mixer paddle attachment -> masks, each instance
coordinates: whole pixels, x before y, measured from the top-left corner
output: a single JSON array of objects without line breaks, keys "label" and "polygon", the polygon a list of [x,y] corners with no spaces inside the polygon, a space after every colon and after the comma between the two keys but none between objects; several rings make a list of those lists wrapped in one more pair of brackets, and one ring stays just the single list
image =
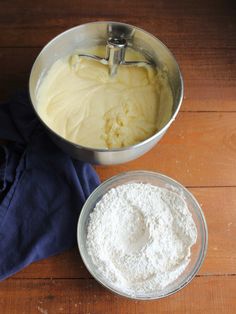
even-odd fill
[{"label": "mixer paddle attachment", "polygon": [[103,64],[108,65],[109,69],[109,73],[112,78],[116,75],[118,68],[119,65],[134,66],[153,66],[153,63],[152,63],[148,61],[125,61],[125,57],[126,49],[128,45],[126,39],[122,38],[114,38],[112,37],[107,40],[106,49],[106,54],[105,58],[102,58],[96,55],[84,54],[79,54],[79,57],[83,57],[95,60],[100,62]]}]

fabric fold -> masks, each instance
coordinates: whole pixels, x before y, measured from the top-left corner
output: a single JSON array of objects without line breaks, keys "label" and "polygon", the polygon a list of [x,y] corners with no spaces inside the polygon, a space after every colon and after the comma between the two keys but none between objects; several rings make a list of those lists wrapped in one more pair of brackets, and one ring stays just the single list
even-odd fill
[{"label": "fabric fold", "polygon": [[76,232],[79,213],[86,199],[100,182],[96,173],[90,164],[72,159],[54,144],[38,120],[31,106],[27,93],[21,93],[12,101],[0,105],[0,138],[11,142],[0,146],[0,281],[20,270],[34,261],[53,255],[73,247],[76,243]]}]

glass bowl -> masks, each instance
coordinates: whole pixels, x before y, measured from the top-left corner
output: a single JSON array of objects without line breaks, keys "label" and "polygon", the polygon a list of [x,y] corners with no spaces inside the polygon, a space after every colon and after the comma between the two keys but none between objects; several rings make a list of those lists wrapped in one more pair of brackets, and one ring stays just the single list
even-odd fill
[{"label": "glass bowl", "polygon": [[[203,213],[200,206],[194,197],[186,188],[176,181],[162,174],[146,171],[130,171],[115,176],[102,183],[89,197],[83,207],[78,221],[77,236],[79,250],[83,261],[88,270],[93,277],[104,286],[113,292],[122,296],[138,300],[149,300],[162,298],[172,294],[178,291],[188,284],[195,276],[202,264],[206,255],[208,239],[207,224]],[[197,229],[197,241],[192,247],[190,261],[187,267],[181,275],[177,279],[162,290],[155,291],[151,293],[139,294],[130,294],[115,287],[105,278],[99,273],[90,256],[87,251],[86,244],[88,223],[90,214],[101,199],[109,190],[123,184],[132,183],[136,183],[138,182],[147,183],[170,190],[182,196],[187,204],[188,208],[191,213]]]}]

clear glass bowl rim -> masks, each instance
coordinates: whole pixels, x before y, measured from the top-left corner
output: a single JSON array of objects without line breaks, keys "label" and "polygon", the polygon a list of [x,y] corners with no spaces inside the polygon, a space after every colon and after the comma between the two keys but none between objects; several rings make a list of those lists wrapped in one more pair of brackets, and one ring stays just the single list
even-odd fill
[{"label": "clear glass bowl rim", "polygon": [[[84,264],[89,272],[95,280],[112,292],[121,296],[125,297],[129,299],[138,300],[155,300],[163,298],[171,295],[177,292],[183,288],[190,283],[195,276],[199,270],[206,256],[208,244],[208,230],[206,220],[203,212],[198,202],[191,192],[186,188],[182,184],[168,176],[157,172],[152,171],[140,170],[135,170],[133,171],[128,171],[117,174],[106,180],[101,183],[91,194],[86,201],[81,210],[78,221],[77,230],[77,241],[80,254]],[[79,236],[80,230],[82,227],[82,221],[81,217],[91,208],[90,203],[98,199],[99,196],[104,195],[104,190],[115,182],[125,178],[129,179],[135,179],[136,176],[140,178],[140,174],[146,177],[154,177],[160,179],[167,184],[171,186],[177,187],[177,189],[182,190],[192,201],[194,205],[194,209],[201,222],[201,226],[202,232],[201,236],[202,240],[201,246],[200,253],[191,273],[189,275],[177,288],[165,294],[155,296],[147,297],[149,296],[141,297],[133,296],[125,292],[120,291],[115,289],[103,280],[97,277],[88,263],[84,255],[84,246]],[[128,185],[128,182],[124,183]]]}]

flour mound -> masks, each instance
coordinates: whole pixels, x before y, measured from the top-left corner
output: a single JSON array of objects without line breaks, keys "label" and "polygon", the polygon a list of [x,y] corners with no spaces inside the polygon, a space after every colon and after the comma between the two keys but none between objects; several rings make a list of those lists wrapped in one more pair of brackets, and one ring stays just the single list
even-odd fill
[{"label": "flour mound", "polygon": [[192,217],[183,198],[174,192],[148,184],[138,183],[130,183],[113,188],[107,193],[103,197],[97,204],[90,216],[87,238],[87,249],[97,270],[101,276],[108,280],[113,287],[121,291],[134,295],[138,293],[150,293],[158,290],[162,290],[179,277],[181,273],[185,270],[190,260],[191,248],[196,242],[197,236],[197,229]]}]

